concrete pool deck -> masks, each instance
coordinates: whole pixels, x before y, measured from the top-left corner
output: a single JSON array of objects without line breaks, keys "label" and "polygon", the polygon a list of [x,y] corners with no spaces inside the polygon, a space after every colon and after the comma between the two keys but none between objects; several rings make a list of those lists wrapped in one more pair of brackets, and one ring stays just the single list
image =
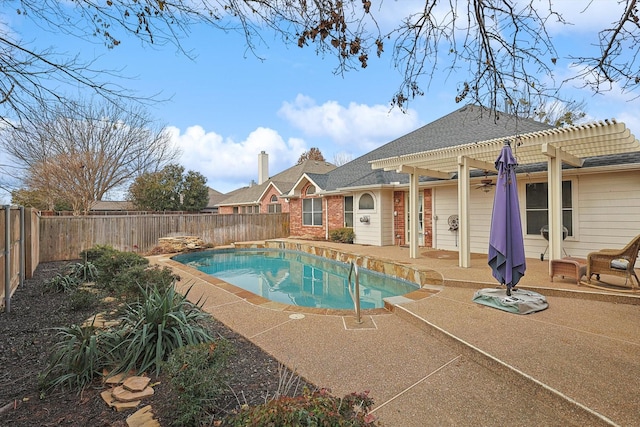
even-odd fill
[{"label": "concrete pool deck", "polygon": [[150,257],[153,262],[180,270],[181,286],[192,286],[190,298],[206,297],[204,308],[216,318],[247,338],[317,386],[329,388],[337,396],[368,390],[375,402],[373,414],[386,426],[499,425],[640,425],[640,293],[607,292],[576,285],[574,280],[557,278],[551,283],[548,274],[548,262],[528,258],[527,273],[518,286],[535,290],[547,297],[549,308],[541,312],[520,316],[473,303],[471,299],[476,289],[497,286],[486,263],[486,255],[472,257],[472,267],[464,269],[457,267],[457,253],[422,249],[418,259],[410,259],[408,249],[399,247],[378,247],[289,240],[296,244],[328,248],[357,256],[388,260],[405,266],[437,273],[442,285],[429,285],[428,294],[421,298],[403,300],[388,311],[366,312],[362,324],[356,324],[353,312],[322,313],[270,304],[261,297],[231,288],[215,279],[171,261],[168,255]]}]

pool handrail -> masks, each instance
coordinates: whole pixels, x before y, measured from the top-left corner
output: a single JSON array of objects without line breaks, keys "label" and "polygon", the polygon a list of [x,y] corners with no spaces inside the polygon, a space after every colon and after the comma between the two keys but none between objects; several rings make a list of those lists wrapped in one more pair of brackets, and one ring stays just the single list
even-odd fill
[{"label": "pool handrail", "polygon": [[[360,304],[360,293],[359,276],[357,264],[352,260],[348,277],[348,285],[349,293],[353,301],[356,315],[356,323],[361,324],[362,322]],[[352,273],[355,275],[354,290],[352,291],[351,285],[351,281]]]}]

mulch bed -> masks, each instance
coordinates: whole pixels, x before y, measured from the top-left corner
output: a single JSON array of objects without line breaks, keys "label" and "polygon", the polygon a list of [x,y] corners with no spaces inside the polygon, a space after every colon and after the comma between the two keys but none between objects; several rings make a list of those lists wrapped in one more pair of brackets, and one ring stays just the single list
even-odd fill
[{"label": "mulch bed", "polygon": [[[66,264],[61,261],[39,264],[33,277],[17,290],[11,300],[11,313],[0,312],[0,425],[15,426],[126,426],[126,419],[133,411],[117,412],[109,408],[99,395],[105,388],[99,380],[81,392],[56,390],[42,395],[38,387],[38,376],[45,369],[52,344],[56,341],[56,332],[53,328],[79,324],[95,313],[95,309],[90,311],[75,311],[70,308],[69,294],[60,293],[44,293],[43,288],[47,280],[55,276]],[[263,403],[277,390],[280,377],[278,370],[279,362],[258,347],[213,318],[209,325],[214,336],[224,337],[233,345],[235,356],[231,359],[229,369],[232,376],[228,385],[229,391],[217,406],[230,413],[245,403],[251,405]],[[161,375],[158,379],[152,377],[152,382],[160,382],[154,387],[155,393],[151,398],[145,399],[142,405],[151,404],[156,418],[162,426],[171,426],[174,415],[173,401],[177,395]],[[300,390],[304,386],[315,387],[301,379]]]}]

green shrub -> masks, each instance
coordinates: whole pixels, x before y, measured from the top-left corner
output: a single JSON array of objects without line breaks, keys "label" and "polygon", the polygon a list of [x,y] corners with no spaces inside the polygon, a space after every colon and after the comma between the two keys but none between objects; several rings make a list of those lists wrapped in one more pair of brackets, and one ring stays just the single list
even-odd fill
[{"label": "green shrub", "polygon": [[93,326],[84,327],[76,325],[68,327],[56,328],[59,341],[55,344],[46,369],[40,376],[40,382],[41,388],[46,390],[59,387],[66,388],[82,389],[97,377],[108,364],[109,359]]},{"label": "green shrub", "polygon": [[80,259],[84,262],[90,262],[95,263],[95,261],[104,256],[111,256],[119,252],[111,246],[107,245],[97,245],[89,249],[84,250],[80,252]]},{"label": "green shrub", "polygon": [[345,243],[353,243],[355,238],[355,234],[352,228],[343,227],[345,228],[340,228],[329,231],[329,236],[330,240],[334,242]]},{"label": "green shrub", "polygon": [[227,363],[233,349],[227,340],[222,339],[215,342],[184,346],[173,351],[164,365],[163,371],[167,374],[172,388],[176,393],[177,398],[174,404],[176,409],[175,425],[209,425],[212,414],[215,410],[215,399],[226,391],[227,369]]},{"label": "green shrub", "polygon": [[144,372],[154,368],[157,376],[161,369],[162,363],[175,349],[187,345],[193,345],[203,342],[211,342],[212,338],[206,328],[198,323],[208,317],[207,313],[203,312],[198,305],[187,300],[188,292],[184,295],[176,291],[175,286],[170,286],[164,289],[157,287],[150,287],[146,289],[141,289],[143,296],[142,300],[129,304],[125,308],[122,319],[122,339],[115,350],[119,361],[118,371],[125,372],[132,370]]},{"label": "green shrub", "polygon": [[113,252],[107,251],[93,262],[97,268],[98,272],[98,276],[96,279],[96,284],[110,292],[114,292],[118,290],[117,285],[118,285],[117,278],[120,274],[126,273],[128,269],[138,266],[148,266],[149,260],[136,253],[130,252]]},{"label": "green shrub", "polygon": [[133,266],[124,270],[113,277],[108,287],[113,292],[119,295],[124,295],[132,299],[138,299],[144,296],[141,291],[150,287],[157,287],[161,289],[165,289],[173,285],[180,277],[173,273],[171,269],[167,267],[160,267],[156,265],[150,267],[141,264]]},{"label": "green shrub", "polygon": [[341,426],[358,427],[376,426],[375,417],[368,413],[373,405],[373,400],[366,393],[353,393],[341,398],[334,397],[326,390],[311,392],[307,389],[301,397],[283,397],[272,400],[264,404],[250,407],[244,407],[235,415],[228,417],[224,422],[224,426],[242,427],[249,426],[272,426],[287,427],[326,426],[337,427]]},{"label": "green shrub", "polygon": [[100,297],[93,292],[81,289],[79,289],[71,294],[70,299],[70,307],[72,311],[84,311],[99,306],[100,302]]}]

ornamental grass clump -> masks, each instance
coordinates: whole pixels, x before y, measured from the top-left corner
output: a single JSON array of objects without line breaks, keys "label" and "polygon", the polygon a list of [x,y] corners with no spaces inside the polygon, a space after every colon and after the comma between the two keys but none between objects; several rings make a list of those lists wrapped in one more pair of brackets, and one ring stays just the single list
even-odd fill
[{"label": "ornamental grass clump", "polygon": [[149,287],[141,290],[143,298],[126,306],[121,320],[120,341],[114,350],[117,354],[120,361],[117,370],[125,372],[132,370],[140,372],[155,370],[157,376],[160,372],[163,362],[176,349],[183,346],[209,342],[213,340],[207,329],[200,323],[210,316],[201,310],[200,301],[195,304],[187,300],[189,290],[182,296],[173,285],[165,288],[157,287]]},{"label": "ornamental grass clump", "polygon": [[52,353],[50,357],[48,366],[40,376],[40,385],[43,390],[47,390],[55,388],[68,388],[81,390],[101,374],[103,369],[111,363],[109,355],[109,345],[105,346],[101,336],[97,335],[93,326],[83,326],[73,325],[69,327],[56,328],[58,341],[54,344]]}]

